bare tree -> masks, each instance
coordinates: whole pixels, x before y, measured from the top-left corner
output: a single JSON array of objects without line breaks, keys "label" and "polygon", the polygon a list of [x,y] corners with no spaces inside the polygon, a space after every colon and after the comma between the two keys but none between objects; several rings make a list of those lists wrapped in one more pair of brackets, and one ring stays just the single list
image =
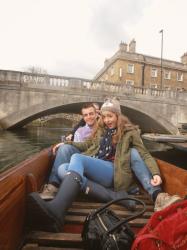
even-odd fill
[{"label": "bare tree", "polygon": [[30,66],[25,69],[28,73],[29,72],[35,74],[48,74],[47,70],[44,69],[40,67],[34,66]]}]

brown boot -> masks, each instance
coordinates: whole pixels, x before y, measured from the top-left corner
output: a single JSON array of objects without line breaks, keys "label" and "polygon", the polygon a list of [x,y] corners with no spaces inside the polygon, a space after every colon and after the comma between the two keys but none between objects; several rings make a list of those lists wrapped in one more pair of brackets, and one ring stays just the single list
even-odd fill
[{"label": "brown boot", "polygon": [[42,192],[40,193],[39,194],[41,198],[45,200],[49,200],[53,199],[56,195],[58,191],[58,188],[51,184],[46,184],[44,187]]},{"label": "brown boot", "polygon": [[182,198],[180,196],[176,195],[170,195],[167,193],[159,193],[156,199],[155,204],[154,211],[156,211],[154,212],[159,211],[167,207],[172,204],[182,200]]}]

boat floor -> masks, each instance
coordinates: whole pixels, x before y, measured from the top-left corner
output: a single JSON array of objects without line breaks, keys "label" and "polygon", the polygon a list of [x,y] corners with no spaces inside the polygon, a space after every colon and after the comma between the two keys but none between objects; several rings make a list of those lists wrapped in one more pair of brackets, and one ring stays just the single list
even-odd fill
[{"label": "boat floor", "polygon": [[[20,249],[25,250],[59,250],[57,249],[66,250],[78,250],[83,249],[83,246],[81,237],[81,233],[84,221],[86,216],[91,210],[96,209],[102,205],[102,203],[95,202],[87,200],[83,200],[82,199],[73,203],[71,208],[68,211],[67,215],[65,219],[65,225],[62,233],[53,233],[41,231],[31,231],[27,233],[24,244],[24,246]],[[141,217],[134,220],[129,223],[134,232],[137,233],[147,222],[150,217],[153,213],[153,204],[148,195],[146,194],[138,194],[140,195],[133,196],[142,200],[146,203],[147,208],[145,213]],[[128,216],[134,212],[129,211],[125,208],[119,205],[112,205],[111,207],[114,212],[119,216],[124,218]],[[141,208],[140,206],[137,206],[137,210]]]}]

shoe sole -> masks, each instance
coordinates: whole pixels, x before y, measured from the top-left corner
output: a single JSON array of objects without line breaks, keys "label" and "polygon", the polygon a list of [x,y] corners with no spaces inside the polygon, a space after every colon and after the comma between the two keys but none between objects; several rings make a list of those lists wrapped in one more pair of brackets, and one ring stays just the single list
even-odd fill
[{"label": "shoe sole", "polygon": [[39,195],[42,200],[49,201],[55,198],[53,197],[55,196],[46,196],[39,194]]},{"label": "shoe sole", "polygon": [[38,194],[39,193],[31,193],[28,197],[28,203],[29,217],[30,227],[34,229],[52,232],[61,232],[62,228],[62,224],[59,221],[46,207],[46,201],[43,201]]},{"label": "shoe sole", "polygon": [[173,204],[180,202],[182,199],[178,199],[180,198],[176,199],[172,201],[172,200],[168,203],[161,207],[159,207],[156,209],[154,209],[155,212],[160,211],[164,209]]}]

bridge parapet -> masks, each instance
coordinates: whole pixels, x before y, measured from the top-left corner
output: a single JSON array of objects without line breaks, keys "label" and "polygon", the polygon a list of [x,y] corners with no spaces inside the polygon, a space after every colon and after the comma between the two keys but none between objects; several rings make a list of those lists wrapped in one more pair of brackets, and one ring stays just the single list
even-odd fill
[{"label": "bridge parapet", "polygon": [[0,70],[0,126],[6,129],[26,124],[27,122],[46,115],[64,112],[71,113],[80,111],[81,103],[90,102],[98,102],[102,103],[105,96],[116,96],[120,97],[122,108],[125,113],[132,119],[135,124],[140,124],[140,127],[144,127],[150,131],[168,131],[172,133],[176,133],[181,124],[187,124],[187,93],[174,91],[147,88],[130,86],[124,83],[114,83],[93,81],[88,79],[76,78],[39,74],[34,74],[26,72],[8,71],[4,71]]},{"label": "bridge parapet", "polygon": [[136,97],[156,97],[161,98],[176,99],[180,100],[187,101],[187,92],[182,92],[170,90],[162,89],[140,87],[130,86],[125,83],[116,83],[99,81],[95,81],[87,79],[79,78],[75,78],[60,76],[51,75],[43,74],[35,74],[27,72],[10,71],[6,70],[0,70],[0,87],[5,86],[9,88],[13,87],[20,88],[35,88],[57,90],[71,90],[75,89],[80,91],[89,90],[94,92],[98,92],[102,93],[106,92],[110,94],[135,96]]}]

